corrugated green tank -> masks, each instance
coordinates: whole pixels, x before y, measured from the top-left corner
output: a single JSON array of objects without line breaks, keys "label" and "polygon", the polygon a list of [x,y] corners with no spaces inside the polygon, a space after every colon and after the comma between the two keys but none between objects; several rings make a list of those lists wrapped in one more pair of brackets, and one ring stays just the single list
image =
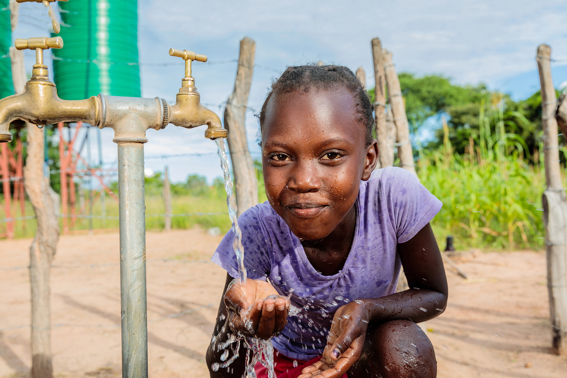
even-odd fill
[{"label": "corrugated green tank", "polygon": [[68,100],[82,99],[102,93],[106,95],[140,97],[140,77],[138,61],[137,28],[137,0],[76,0],[67,2],[58,2],[62,21],[60,36],[64,39],[64,49],[57,50],[53,49],[53,61],[55,81],[60,98]]},{"label": "corrugated green tank", "polygon": [[9,0],[0,0],[0,99],[14,94],[13,82],[12,81],[11,61],[9,55],[9,48],[12,44],[12,40],[10,19]]}]

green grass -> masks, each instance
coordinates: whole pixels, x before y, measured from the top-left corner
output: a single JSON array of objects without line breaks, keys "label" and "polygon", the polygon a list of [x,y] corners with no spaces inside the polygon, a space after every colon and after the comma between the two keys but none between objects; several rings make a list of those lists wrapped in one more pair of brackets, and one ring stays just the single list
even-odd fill
[{"label": "green grass", "polygon": [[[223,198],[211,196],[211,198],[199,196],[182,195],[184,196],[172,196],[172,202],[173,214],[206,213],[223,213],[218,215],[184,216],[172,217],[172,229],[188,229],[198,225],[204,228],[220,227],[222,233],[227,232],[232,227],[228,215],[226,202]],[[164,226],[164,217],[150,216],[154,214],[165,214],[165,209],[163,200],[161,196],[146,196],[146,229],[151,230],[162,230]],[[36,219],[15,222],[15,238],[30,238],[34,236],[36,228]],[[93,219],[93,229],[119,229],[119,220],[113,219]],[[106,217],[119,217],[118,203],[113,199],[107,196],[105,199]],[[78,219],[72,230],[89,230],[89,219]],[[102,217],[102,209],[99,199],[93,206],[93,215]],[[31,205],[26,201],[26,216],[34,215]],[[12,217],[20,217],[20,212],[15,204],[12,208]],[[0,223],[0,235],[6,231],[6,223]],[[4,218],[3,207],[0,211],[0,218]],[[63,220],[60,220],[61,230],[63,225]],[[88,204],[84,207],[88,209]]]}]

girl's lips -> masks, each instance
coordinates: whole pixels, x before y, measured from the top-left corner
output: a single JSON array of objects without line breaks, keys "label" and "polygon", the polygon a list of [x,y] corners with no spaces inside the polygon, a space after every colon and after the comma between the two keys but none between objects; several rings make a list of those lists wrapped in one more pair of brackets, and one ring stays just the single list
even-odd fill
[{"label": "girl's lips", "polygon": [[314,218],[316,217],[324,210],[325,206],[319,205],[321,206],[299,207],[287,207],[290,212],[297,217],[302,218]]}]

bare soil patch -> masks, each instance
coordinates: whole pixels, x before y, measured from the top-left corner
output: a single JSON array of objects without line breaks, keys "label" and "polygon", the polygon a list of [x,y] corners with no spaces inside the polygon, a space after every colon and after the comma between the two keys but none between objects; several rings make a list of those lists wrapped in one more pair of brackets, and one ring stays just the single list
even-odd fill
[{"label": "bare soil patch", "polygon": [[[545,254],[533,252],[483,253],[457,264],[471,277],[467,282],[448,270],[451,291],[448,310],[440,317],[423,325],[436,348],[440,377],[564,377],[567,370],[567,359],[552,355],[545,270]],[[152,232],[147,233],[147,254],[149,365],[150,377],[208,377],[204,356],[211,334],[226,272],[208,261],[221,238],[212,236],[200,229],[166,233]],[[119,236],[115,233],[92,235],[74,235],[61,237],[52,272],[52,347],[56,377],[119,377],[121,372]],[[30,294],[28,272],[28,251],[31,240],[0,241],[0,377],[27,377],[31,361],[29,341]]]}]

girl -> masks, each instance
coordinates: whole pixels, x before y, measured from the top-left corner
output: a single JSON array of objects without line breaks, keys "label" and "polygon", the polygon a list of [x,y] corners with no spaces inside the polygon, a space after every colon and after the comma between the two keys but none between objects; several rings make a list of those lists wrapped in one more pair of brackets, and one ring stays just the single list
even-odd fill
[{"label": "girl", "polygon": [[[207,366],[220,362],[224,351],[219,346],[233,334],[240,334],[270,340],[275,348],[275,368],[278,378],[343,377],[436,377],[436,363],[434,351],[428,338],[416,324],[439,315],[446,307],[448,290],[440,253],[429,223],[441,208],[441,202],[428,192],[410,172],[392,167],[374,171],[378,155],[377,144],[373,137],[373,106],[354,74],[347,68],[339,66],[299,66],[288,68],[273,85],[260,113],[263,174],[268,201],[246,211],[240,218],[248,279],[244,285],[232,278],[238,276],[238,264],[232,247],[235,236],[231,231],[226,235],[212,258],[228,272],[212,342],[207,353]],[[241,347],[236,360],[227,368],[210,368],[212,377],[243,377],[247,352]],[[395,293],[401,263],[411,289]],[[258,363],[256,370],[258,377],[268,377],[266,369]],[[297,316],[288,316],[290,304],[302,310]]]}]

